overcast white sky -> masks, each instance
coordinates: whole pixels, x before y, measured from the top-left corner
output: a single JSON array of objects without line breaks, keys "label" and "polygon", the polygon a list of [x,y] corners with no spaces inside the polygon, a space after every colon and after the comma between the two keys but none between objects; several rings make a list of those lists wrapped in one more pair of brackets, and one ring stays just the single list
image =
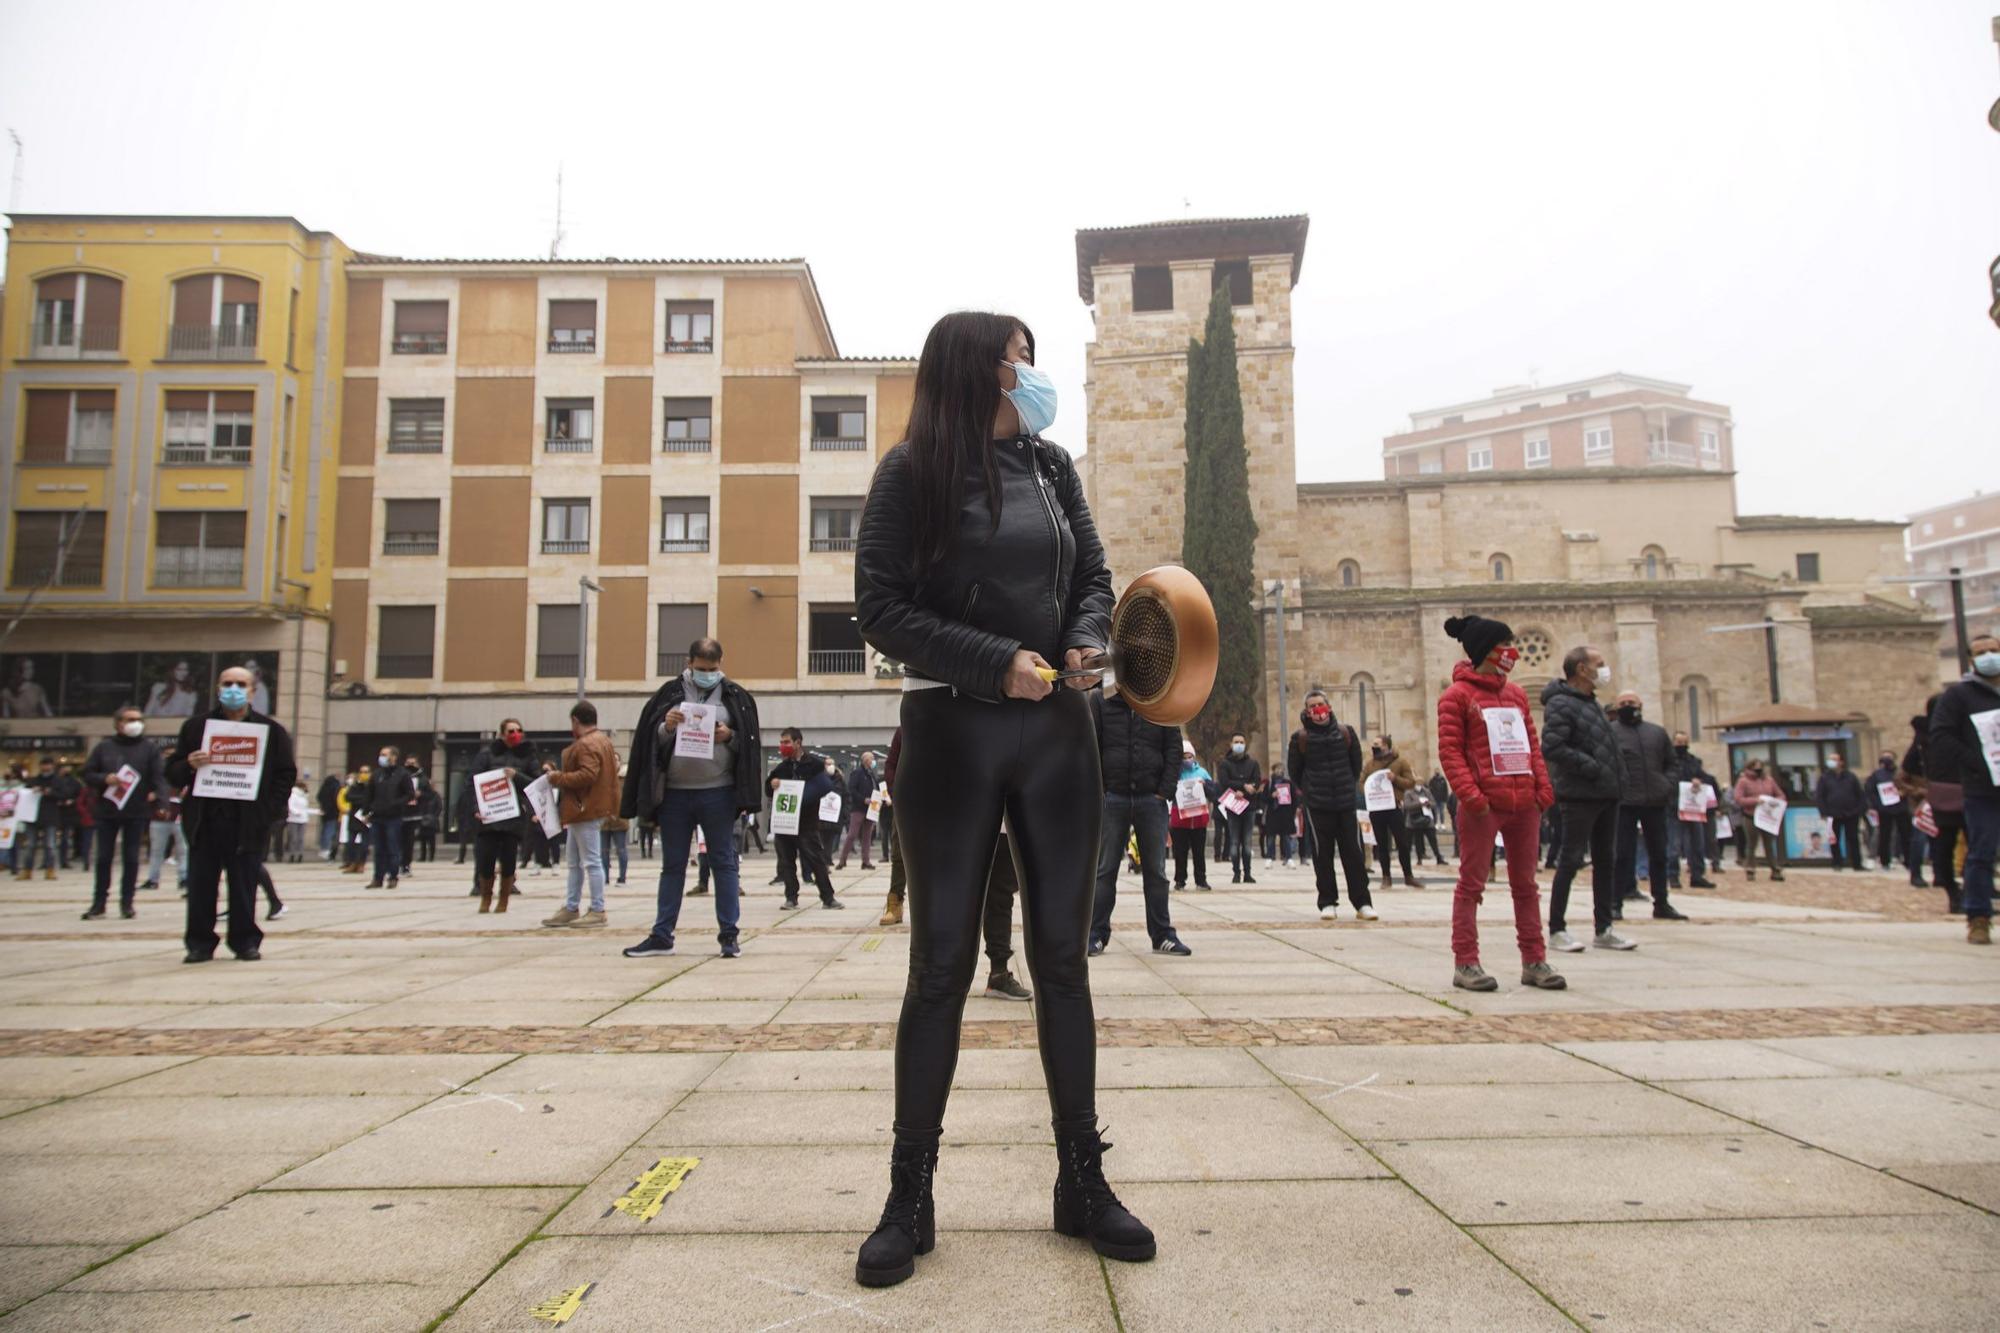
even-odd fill
[{"label": "overcast white sky", "polygon": [[1987,320],[1986,266],[2000,249],[2000,138],[1983,121],[2000,88],[2000,54],[1988,32],[2000,0],[1911,0],[1726,3],[1012,4],[340,4],[5,3],[0,5],[0,120],[27,140],[22,212],[290,213],[365,250],[426,256],[527,256],[547,252],[557,162],[566,168],[568,257],[806,256],[813,264],[843,353],[915,353],[936,314],[965,304],[1009,309],[1032,324],[1065,398],[1054,437],[1083,444],[1082,351],[1092,326],[1074,286],[1074,229],[1187,216],[1309,212],[1313,222],[1294,310],[1301,480],[1379,477],[1380,437],[1407,426],[1408,412],[1531,379],[1550,384],[1616,369],[1684,381],[1735,410],[1743,511],[1895,516],[2000,482],[2000,331]]}]

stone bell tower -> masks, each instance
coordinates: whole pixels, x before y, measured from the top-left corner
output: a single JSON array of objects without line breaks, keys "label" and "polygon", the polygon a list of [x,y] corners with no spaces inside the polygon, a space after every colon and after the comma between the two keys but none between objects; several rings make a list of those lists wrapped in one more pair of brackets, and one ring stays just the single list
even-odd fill
[{"label": "stone bell tower", "polygon": [[1294,592],[1299,569],[1290,295],[1301,271],[1308,218],[1300,216],[1255,219],[1202,219],[1077,231],[1079,296],[1094,309],[1095,339],[1087,348],[1088,449],[1083,466],[1086,492],[1119,589],[1152,565],[1180,561],[1184,515],[1184,423],[1188,343],[1202,334],[1214,289],[1226,286],[1231,291],[1253,514],[1259,527],[1254,564],[1259,582],[1282,578]]}]

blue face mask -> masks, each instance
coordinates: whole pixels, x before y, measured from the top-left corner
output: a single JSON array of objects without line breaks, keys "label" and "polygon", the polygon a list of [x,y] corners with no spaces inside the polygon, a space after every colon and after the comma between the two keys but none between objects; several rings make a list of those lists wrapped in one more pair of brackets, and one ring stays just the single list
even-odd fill
[{"label": "blue face mask", "polygon": [[238,684],[225,684],[219,687],[218,696],[221,703],[227,709],[237,709],[247,707],[249,700],[248,687]]},{"label": "blue face mask", "polygon": [[722,680],[724,674],[719,670],[691,670],[690,674],[693,682],[696,686],[704,690],[714,689]]},{"label": "blue face mask", "polygon": [[2000,677],[2000,651],[1977,654],[1973,659],[1973,666],[1976,673],[1987,678]]},{"label": "blue face mask", "polygon": [[1020,418],[1022,431],[1029,435],[1039,435],[1053,425],[1057,409],[1057,392],[1052,380],[1044,373],[1027,363],[1007,363],[1014,372],[1017,380],[1015,389],[1003,391],[1015,406]]}]

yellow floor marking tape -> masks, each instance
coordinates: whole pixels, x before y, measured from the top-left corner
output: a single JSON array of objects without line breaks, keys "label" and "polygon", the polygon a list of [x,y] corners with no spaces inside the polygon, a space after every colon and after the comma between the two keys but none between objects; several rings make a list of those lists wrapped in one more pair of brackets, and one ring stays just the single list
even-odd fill
[{"label": "yellow floor marking tape", "polygon": [[530,1313],[533,1317],[558,1325],[565,1323],[577,1313],[586,1294],[594,1287],[595,1283],[586,1283],[543,1303],[531,1307]]},{"label": "yellow floor marking tape", "polygon": [[861,948],[863,952],[871,952],[876,951],[880,947],[883,937],[878,936],[868,938],[862,945]]},{"label": "yellow floor marking tape", "polygon": [[612,1211],[622,1212],[640,1221],[650,1221],[661,1211],[667,1195],[677,1190],[686,1177],[698,1164],[700,1159],[691,1157],[662,1158],[637,1178],[626,1194],[615,1201],[605,1216]]}]

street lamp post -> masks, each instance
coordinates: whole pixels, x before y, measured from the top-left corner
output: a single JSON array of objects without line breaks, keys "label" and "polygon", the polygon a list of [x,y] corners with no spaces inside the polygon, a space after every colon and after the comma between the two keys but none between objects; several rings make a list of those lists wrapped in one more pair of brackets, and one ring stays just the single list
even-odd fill
[{"label": "street lamp post", "polygon": [[1952,566],[1941,576],[1901,576],[1889,578],[1885,582],[1919,585],[1942,583],[1949,583],[1959,668],[1961,673],[1970,670],[1971,660],[1968,629],[1966,622],[1964,596],[1965,573],[1962,567]]},{"label": "street lamp post", "polygon": [[1290,715],[1288,709],[1286,664],[1285,583],[1281,579],[1270,581],[1266,586],[1266,591],[1274,595],[1276,604],[1276,640],[1275,644],[1278,681],[1278,714],[1275,720],[1274,734],[1283,735]]},{"label": "street lamp post", "polygon": [[601,593],[603,588],[586,577],[579,577],[578,657],[577,698],[581,701],[585,696],[585,684],[587,676],[587,646],[589,611],[589,594],[593,592]]}]

